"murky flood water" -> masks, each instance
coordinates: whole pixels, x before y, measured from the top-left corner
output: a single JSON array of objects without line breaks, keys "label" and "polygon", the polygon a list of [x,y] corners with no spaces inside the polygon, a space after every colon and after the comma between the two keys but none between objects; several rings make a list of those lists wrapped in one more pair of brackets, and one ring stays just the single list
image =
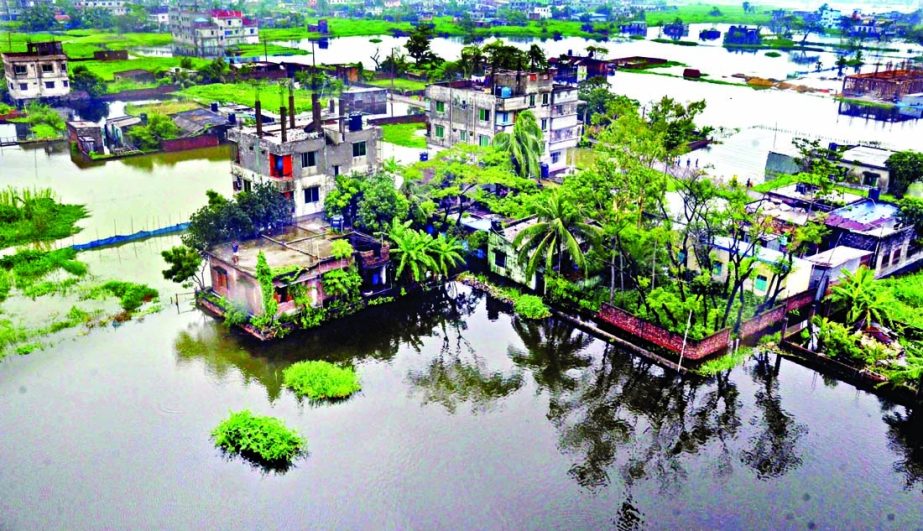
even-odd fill
[{"label": "murky flood water", "polygon": [[[911,529],[923,522],[923,459],[920,421],[870,395],[784,360],[775,376],[772,358],[758,358],[716,380],[676,382],[672,375],[558,322],[528,323],[515,319],[463,286],[450,286],[446,292],[377,309],[317,332],[296,335],[271,346],[253,344],[198,313],[171,310],[60,345],[53,351],[6,359],[0,366],[0,417],[5,435],[0,440],[0,523],[8,528],[87,527],[540,528],[597,528],[636,523],[646,527],[819,528],[868,527]],[[279,416],[309,438],[310,454],[285,473],[264,473],[237,459],[227,459],[209,442],[209,432],[232,408]],[[299,402],[281,386],[281,369],[302,359],[324,359],[355,364],[364,390],[347,402],[317,406]]]},{"label": "murky flood water", "polygon": [[228,146],[175,153],[166,153],[91,163],[78,167],[71,159],[66,143],[0,148],[0,187],[37,188],[50,187],[65,202],[86,205],[91,215],[79,223],[83,230],[67,243],[81,243],[118,234],[126,234],[144,229],[153,229],[188,220],[190,214],[207,202],[206,191],[211,189],[227,195],[232,194]]}]

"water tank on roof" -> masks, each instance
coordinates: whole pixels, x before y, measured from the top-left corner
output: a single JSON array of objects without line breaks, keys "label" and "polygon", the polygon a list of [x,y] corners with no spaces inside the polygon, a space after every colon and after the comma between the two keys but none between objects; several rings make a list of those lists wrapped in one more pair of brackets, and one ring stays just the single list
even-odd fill
[{"label": "water tank on roof", "polygon": [[870,188],[868,192],[868,197],[874,201],[878,201],[880,197],[880,190],[877,188]]},{"label": "water tank on roof", "polygon": [[546,163],[541,163],[540,166],[541,178],[544,179],[548,179],[550,174],[549,167],[550,166]]},{"label": "water tank on roof", "polygon": [[210,105],[210,109],[211,111],[216,113],[218,112],[219,104],[216,102],[212,102]]},{"label": "water tank on roof", "polygon": [[342,231],[343,229],[344,220],[342,215],[335,215],[330,217],[330,222],[333,229],[337,231]]},{"label": "water tank on roof", "polygon": [[502,98],[510,98],[512,94],[512,91],[510,87],[501,87],[500,92],[501,99]]},{"label": "water tank on roof", "polygon": [[237,123],[236,114],[234,113],[229,113],[228,118],[228,123],[231,125],[236,125]]},{"label": "water tank on roof", "polygon": [[421,162],[425,162],[428,161],[428,152],[424,151],[423,151],[419,153],[419,159]]},{"label": "water tank on roof", "polygon": [[357,113],[349,115],[349,121],[348,126],[350,132],[361,131],[362,129],[362,115]]}]

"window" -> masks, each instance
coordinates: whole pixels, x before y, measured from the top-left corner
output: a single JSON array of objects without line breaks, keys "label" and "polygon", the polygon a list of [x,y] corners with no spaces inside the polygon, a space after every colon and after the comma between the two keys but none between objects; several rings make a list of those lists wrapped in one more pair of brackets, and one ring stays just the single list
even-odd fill
[{"label": "window", "polygon": [[437,101],[435,104],[435,108],[436,112],[441,113],[445,112],[445,103],[441,101]]},{"label": "window", "polygon": [[319,201],[319,186],[313,186],[304,189],[304,200],[305,204],[316,203]]},{"label": "window", "polygon": [[52,64],[42,64],[42,72],[45,73],[53,73],[54,71],[54,65]]},{"label": "window", "polygon": [[24,65],[20,65],[16,64],[18,65],[14,65],[14,74],[17,75],[26,75],[27,73],[27,67]]},{"label": "window", "polygon": [[436,138],[444,138],[445,129],[444,126],[440,125],[436,125],[435,128],[435,134]]},{"label": "window", "polygon": [[758,291],[766,291],[767,285],[768,280],[766,276],[762,275],[757,275],[755,283],[755,289]]},{"label": "window", "polygon": [[544,118],[542,118],[541,121],[541,130],[543,131],[547,131],[548,121],[548,119]]},{"label": "window", "polygon": [[302,163],[302,167],[312,167],[316,166],[316,152],[306,152],[301,154]]},{"label": "window", "polygon": [[19,89],[22,91],[24,91],[28,90],[28,84],[26,83],[20,83],[19,85]]},{"label": "window", "polygon": [[532,107],[536,106],[535,105],[535,94],[530,94],[529,97],[529,105]]},{"label": "window", "polygon": [[479,120],[484,121],[489,121],[490,119],[490,111],[487,109],[478,109],[479,115]]},{"label": "window", "polygon": [[722,264],[720,263],[715,263],[713,266],[713,275],[718,276],[722,275]]},{"label": "window", "polygon": [[494,259],[494,263],[496,267],[505,268],[506,264],[507,257],[505,253],[501,252],[495,252]]},{"label": "window", "polygon": [[462,130],[461,132],[460,130],[459,137],[460,141],[466,142],[467,140],[467,131]]},{"label": "window", "polygon": [[509,113],[507,112],[500,112],[497,116],[497,120],[498,124],[506,124],[510,123],[509,117]]},{"label": "window", "polygon": [[53,81],[49,81],[45,82],[45,88],[50,89],[56,88],[55,87],[55,82]]},{"label": "window", "polygon": [[486,147],[490,145],[490,137],[486,135],[480,135],[479,138],[479,146],[484,147]]},{"label": "window", "polygon": [[561,155],[561,151],[551,152],[551,159],[552,163],[556,164],[560,161]]},{"label": "window", "polygon": [[338,176],[340,173],[340,166],[338,165],[334,165],[333,168],[334,177]]},{"label": "window", "polygon": [[542,105],[547,105],[549,104],[549,100],[550,94],[548,93],[543,93],[542,96]]},{"label": "window", "polygon": [[362,157],[366,156],[366,141],[353,143],[353,157]]},{"label": "window", "polygon": [[252,190],[252,185],[251,181],[247,180],[243,180],[243,187],[244,191],[249,192],[253,191]]},{"label": "window", "polygon": [[64,87],[65,87],[65,88],[69,86],[69,82],[65,80],[65,81],[62,82]]}]

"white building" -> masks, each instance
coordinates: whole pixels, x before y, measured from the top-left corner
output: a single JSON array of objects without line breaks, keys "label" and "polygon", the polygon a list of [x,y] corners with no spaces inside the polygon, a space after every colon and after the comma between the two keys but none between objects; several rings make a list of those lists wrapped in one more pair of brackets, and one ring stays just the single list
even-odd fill
[{"label": "white building", "polygon": [[820,24],[827,29],[832,29],[839,28],[841,20],[843,16],[842,12],[837,9],[833,9],[825,6],[818,10],[817,15],[818,13]]},{"label": "white building", "polygon": [[78,9],[101,9],[107,11],[114,16],[120,16],[125,15],[128,11],[125,0],[79,0],[73,4]]},{"label": "white building", "polygon": [[547,167],[548,176],[567,169],[567,150],[576,147],[582,125],[577,115],[578,92],[576,85],[554,83],[554,73],[520,72],[507,71],[495,73],[493,87],[469,80],[430,85],[425,91],[430,103],[429,115],[431,126],[429,143],[447,148],[460,142],[485,146],[490,145],[498,132],[511,132],[517,116],[525,110],[531,110],[543,132],[544,152],[541,160]]},{"label": "white building", "polygon": [[550,6],[538,6],[533,8],[533,18],[540,19],[550,19],[552,15],[551,8]]},{"label": "white building", "polygon": [[57,41],[37,43],[28,43],[28,52],[8,53],[2,54],[6,82],[10,96],[14,101],[19,102],[44,98],[52,98],[65,96],[70,93],[70,89],[67,66],[68,59],[63,50],[62,43]]},{"label": "white building", "polygon": [[170,11],[168,16],[173,40],[173,53],[179,55],[189,55],[201,57],[223,57],[229,49],[244,44],[259,44],[259,32],[256,22],[243,16],[242,11],[214,9],[204,12],[180,6]]}]

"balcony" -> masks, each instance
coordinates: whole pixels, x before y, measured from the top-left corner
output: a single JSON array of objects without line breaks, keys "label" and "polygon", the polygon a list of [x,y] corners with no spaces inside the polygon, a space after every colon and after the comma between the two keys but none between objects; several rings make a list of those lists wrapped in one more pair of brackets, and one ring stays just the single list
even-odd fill
[{"label": "balcony", "polygon": [[497,100],[497,110],[502,111],[517,111],[529,108],[529,96],[517,96]]}]

